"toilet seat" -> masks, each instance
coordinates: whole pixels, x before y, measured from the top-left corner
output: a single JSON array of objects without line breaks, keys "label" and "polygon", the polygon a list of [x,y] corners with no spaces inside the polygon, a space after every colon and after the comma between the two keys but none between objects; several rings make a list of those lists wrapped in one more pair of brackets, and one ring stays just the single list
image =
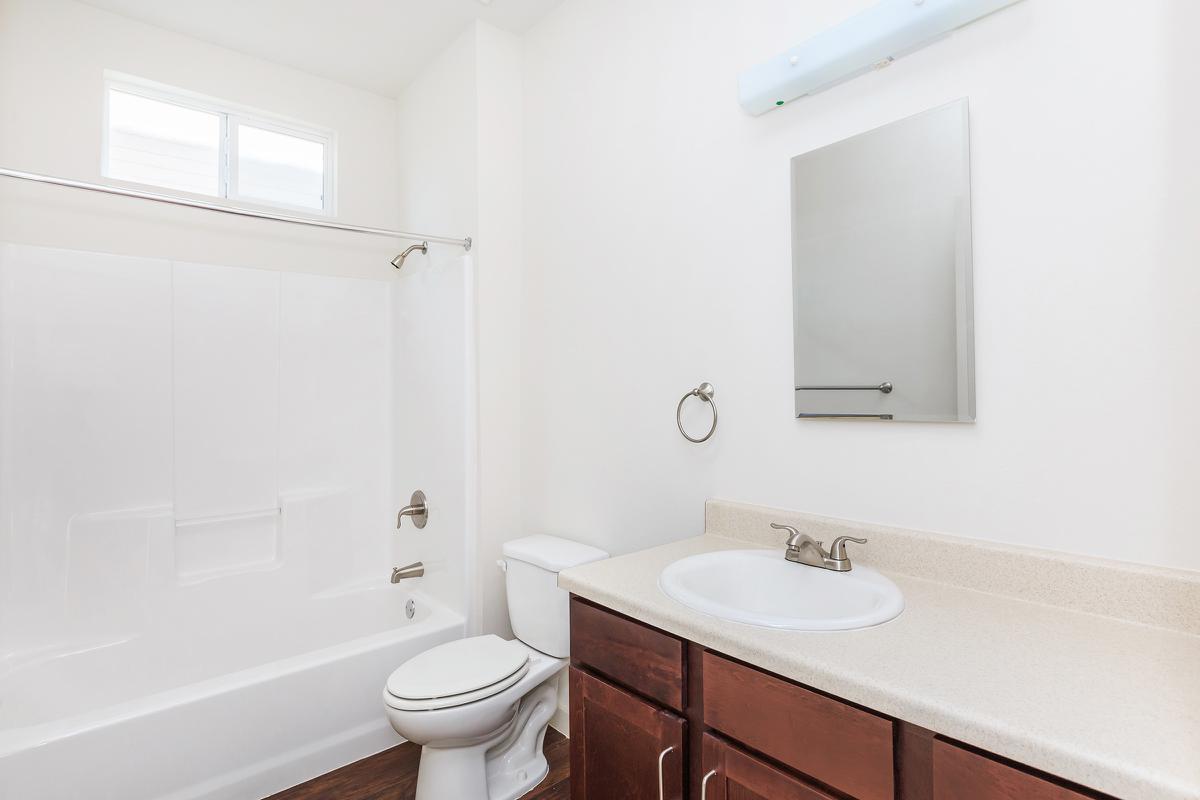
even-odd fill
[{"label": "toilet seat", "polygon": [[528,665],[525,665],[514,674],[497,683],[472,692],[429,699],[412,699],[402,698],[388,692],[385,698],[386,705],[394,709],[404,711],[430,711],[457,707],[489,698],[519,682],[528,673]]},{"label": "toilet seat", "polygon": [[482,635],[439,645],[410,659],[393,672],[387,681],[385,698],[388,705],[399,710],[432,710],[463,705],[490,697],[517,683],[529,670],[529,651],[522,643],[503,639],[494,635]]}]

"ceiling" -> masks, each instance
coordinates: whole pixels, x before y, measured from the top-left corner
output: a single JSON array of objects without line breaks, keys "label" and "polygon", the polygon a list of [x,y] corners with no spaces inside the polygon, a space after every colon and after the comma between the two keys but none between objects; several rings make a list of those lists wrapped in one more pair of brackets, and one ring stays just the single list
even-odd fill
[{"label": "ceiling", "polygon": [[471,21],[479,19],[520,35],[562,0],[493,0],[486,4],[477,0],[203,0],[82,0],[90,5],[225,47],[388,96],[396,96],[429,60],[440,54]]}]

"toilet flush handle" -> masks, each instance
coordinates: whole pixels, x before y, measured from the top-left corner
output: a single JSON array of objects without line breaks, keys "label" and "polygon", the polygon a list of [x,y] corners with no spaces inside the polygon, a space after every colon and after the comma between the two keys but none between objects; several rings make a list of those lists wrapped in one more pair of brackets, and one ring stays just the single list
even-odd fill
[{"label": "toilet flush handle", "polygon": [[498,559],[496,563],[498,567],[501,571],[506,572],[508,567],[506,559]]}]

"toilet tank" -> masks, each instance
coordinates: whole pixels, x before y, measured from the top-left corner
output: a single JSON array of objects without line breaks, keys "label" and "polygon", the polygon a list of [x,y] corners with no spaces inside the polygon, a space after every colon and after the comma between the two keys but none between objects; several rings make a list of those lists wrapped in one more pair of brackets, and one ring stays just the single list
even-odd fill
[{"label": "toilet tank", "polygon": [[558,537],[546,535],[534,535],[506,542],[502,550],[505,559],[501,562],[506,572],[506,592],[511,626],[517,638],[538,651],[563,659],[569,655],[569,593],[557,586],[558,572],[567,568],[607,558],[608,553],[600,549]]}]

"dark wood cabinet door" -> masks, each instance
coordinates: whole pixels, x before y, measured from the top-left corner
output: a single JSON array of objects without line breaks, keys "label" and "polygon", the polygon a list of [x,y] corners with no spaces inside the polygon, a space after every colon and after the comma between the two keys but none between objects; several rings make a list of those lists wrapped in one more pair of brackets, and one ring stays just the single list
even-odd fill
[{"label": "dark wood cabinet door", "polygon": [[704,800],[836,800],[833,796],[795,776],[756,758],[728,743],[709,734],[703,736],[702,774],[701,785],[694,793],[694,800],[700,800],[702,793]]},{"label": "dark wood cabinet door", "polygon": [[571,751],[571,800],[659,800],[661,784],[663,800],[683,800],[685,766],[685,720],[575,667],[569,670]]}]

